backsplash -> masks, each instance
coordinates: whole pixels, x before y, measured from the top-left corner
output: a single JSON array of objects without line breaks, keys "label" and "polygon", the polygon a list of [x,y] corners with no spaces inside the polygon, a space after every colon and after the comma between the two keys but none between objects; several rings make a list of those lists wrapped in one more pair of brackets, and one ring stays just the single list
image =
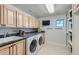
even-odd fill
[{"label": "backsplash", "polygon": [[3,35],[7,33],[9,34],[16,33],[19,31],[17,29],[5,28],[0,28],[0,35]]},{"label": "backsplash", "polygon": [[26,32],[31,32],[36,30],[33,29],[28,29],[30,28],[25,29],[21,29],[23,28],[17,30],[22,30]]},{"label": "backsplash", "polygon": [[17,33],[20,31],[18,30],[22,30],[28,32],[36,31],[33,29],[29,29],[25,28],[27,29],[17,28],[0,28],[0,35],[4,35],[8,33],[8,34],[12,34]]}]

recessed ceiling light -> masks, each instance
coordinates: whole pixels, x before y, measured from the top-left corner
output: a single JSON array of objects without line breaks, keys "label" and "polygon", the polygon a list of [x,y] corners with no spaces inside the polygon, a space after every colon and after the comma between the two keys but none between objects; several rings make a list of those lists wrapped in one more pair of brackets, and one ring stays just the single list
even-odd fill
[{"label": "recessed ceiling light", "polygon": [[54,5],[52,4],[45,4],[46,7],[49,13],[54,13],[55,9],[54,11]]}]

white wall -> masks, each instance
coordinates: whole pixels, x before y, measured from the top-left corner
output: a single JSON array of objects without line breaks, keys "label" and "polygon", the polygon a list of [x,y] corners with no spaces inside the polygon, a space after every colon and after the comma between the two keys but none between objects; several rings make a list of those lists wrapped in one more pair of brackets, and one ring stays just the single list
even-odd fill
[{"label": "white wall", "polygon": [[74,54],[78,54],[79,56],[79,15],[74,15],[73,24],[73,34],[72,32],[73,36],[72,34],[73,38],[72,43],[72,49],[73,47],[72,51],[73,49],[72,53]]},{"label": "white wall", "polygon": [[[47,42],[51,43],[49,42],[54,43],[64,45],[65,45],[66,41],[66,32],[65,25],[64,23],[64,28],[62,29],[54,29],[56,28],[55,25],[56,27],[55,22],[57,19],[65,19],[64,22],[66,19],[66,15],[56,15],[54,16],[53,16],[42,18],[39,19],[41,24],[41,29],[46,31],[46,42],[49,43]],[[50,26],[43,26],[42,28],[42,20],[50,20],[50,24],[51,22]]]}]

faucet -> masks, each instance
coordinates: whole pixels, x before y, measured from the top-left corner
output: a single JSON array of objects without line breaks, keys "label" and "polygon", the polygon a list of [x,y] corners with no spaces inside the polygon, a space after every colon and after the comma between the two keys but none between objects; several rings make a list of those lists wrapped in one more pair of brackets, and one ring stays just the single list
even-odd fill
[{"label": "faucet", "polygon": [[9,32],[5,33],[7,32],[4,32],[4,38],[7,37],[8,33]]}]

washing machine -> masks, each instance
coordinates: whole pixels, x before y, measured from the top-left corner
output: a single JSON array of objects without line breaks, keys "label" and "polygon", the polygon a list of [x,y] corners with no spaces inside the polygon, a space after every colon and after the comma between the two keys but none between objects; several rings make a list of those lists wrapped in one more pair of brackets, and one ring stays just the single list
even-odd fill
[{"label": "washing machine", "polygon": [[39,51],[43,46],[43,38],[41,33],[37,35],[38,45],[38,53]]},{"label": "washing machine", "polygon": [[33,36],[26,39],[26,54],[29,55],[36,55],[38,51],[38,47],[37,43],[38,43],[36,36]]}]

